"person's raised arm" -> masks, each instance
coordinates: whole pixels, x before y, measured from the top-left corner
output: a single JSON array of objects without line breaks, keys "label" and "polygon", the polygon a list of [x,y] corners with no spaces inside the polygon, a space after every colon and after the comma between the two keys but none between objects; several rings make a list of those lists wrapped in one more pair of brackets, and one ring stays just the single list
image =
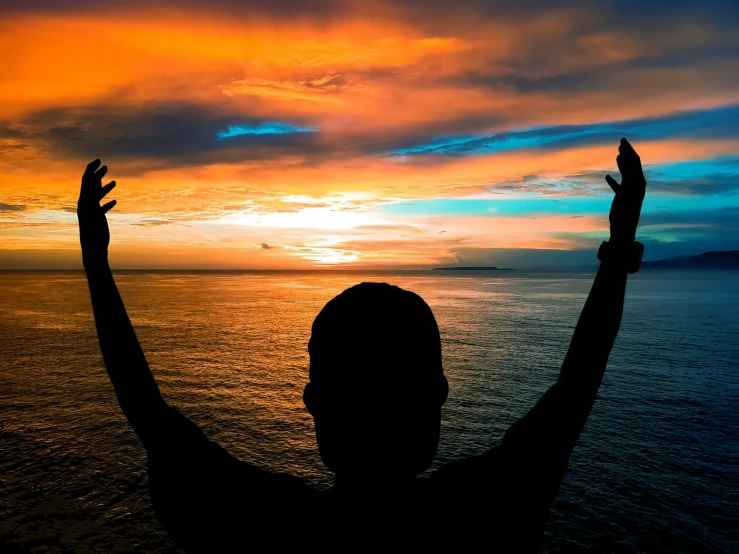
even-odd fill
[{"label": "person's raised arm", "polygon": [[491,534],[501,551],[538,552],[547,518],[572,452],[594,403],[621,320],[627,275],[638,267],[642,245],[635,243],[636,229],[645,192],[645,181],[639,158],[627,141],[622,138],[617,163],[623,178],[621,185],[607,175],[606,180],[615,193],[610,213],[611,238],[599,252],[600,266],[580,317],[558,378],[531,410],[508,429],[501,444],[481,455],[448,464],[434,474],[434,478],[454,494],[460,491],[469,498],[478,495],[483,498],[487,489],[491,500],[486,509],[460,510],[459,514],[465,526],[494,526],[495,532]]},{"label": "person's raised arm", "polygon": [[639,157],[625,138],[621,140],[617,162],[623,181],[620,185],[609,175],[605,178],[615,193],[610,213],[611,239],[578,322],[558,380],[559,385],[578,392],[578,399],[588,411],[592,405],[621,322],[627,275],[629,268],[638,252],[635,237],[646,185]]},{"label": "person's raised arm", "polygon": [[87,276],[98,337],[105,365],[115,390],[122,411],[145,446],[150,442],[167,408],[149,368],[116,286],[108,261],[108,248],[110,237],[106,214],[115,204],[115,199],[101,206],[100,202],[115,186],[115,180],[102,187],[102,179],[107,171],[107,166],[101,166],[100,160],[95,160],[88,165],[83,175],[77,211],[78,215],[83,263]]},{"label": "person's raised arm", "polygon": [[639,157],[626,139],[622,139],[616,161],[622,176],[622,183],[618,184],[610,175],[605,178],[615,193],[610,213],[611,238],[600,256],[602,260],[589,295],[580,316],[557,382],[545,394],[529,414],[512,426],[506,435],[506,441],[510,444],[528,445],[542,452],[563,454],[551,458],[562,472],[593,405],[621,322],[627,276],[630,266],[638,262],[640,245],[634,242],[646,185]]},{"label": "person's raised arm", "polygon": [[110,235],[105,214],[115,205],[115,200],[100,206],[100,202],[115,185],[115,181],[101,186],[107,169],[96,160],[89,164],[83,176],[78,209],[83,262],[87,274],[98,336],[105,364],[123,412],[147,450],[150,491],[158,519],[179,547],[191,552],[223,552],[242,551],[248,546],[246,527],[258,531],[275,522],[273,514],[312,493],[311,489],[299,479],[285,475],[269,473],[233,457],[224,449],[208,439],[197,425],[165,402],[150,371],[114,281],[107,258]]}]

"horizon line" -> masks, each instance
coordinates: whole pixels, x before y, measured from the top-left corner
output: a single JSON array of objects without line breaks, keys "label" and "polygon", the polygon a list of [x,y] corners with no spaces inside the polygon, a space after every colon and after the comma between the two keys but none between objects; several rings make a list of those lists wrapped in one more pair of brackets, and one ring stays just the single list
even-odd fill
[{"label": "horizon line", "polygon": [[[264,269],[250,268],[236,269],[212,268],[110,268],[114,274],[130,273],[141,274],[151,273],[170,274],[216,273],[229,274],[264,273],[414,273],[428,273],[438,276],[443,275],[464,276],[473,273],[482,273],[486,275],[502,275],[536,273],[554,273],[597,272],[599,263],[588,265],[558,266],[537,266],[517,268],[499,268],[499,271],[491,272],[485,268],[462,271],[438,271],[442,269],[459,269],[454,267],[436,268],[335,268],[283,269],[276,268]],[[0,268],[0,274],[47,273],[86,274],[85,268]],[[671,268],[654,265],[655,261],[644,261],[641,269],[669,270],[698,270],[715,269],[708,267],[682,267]],[[718,269],[734,269],[732,268],[714,268]]]}]

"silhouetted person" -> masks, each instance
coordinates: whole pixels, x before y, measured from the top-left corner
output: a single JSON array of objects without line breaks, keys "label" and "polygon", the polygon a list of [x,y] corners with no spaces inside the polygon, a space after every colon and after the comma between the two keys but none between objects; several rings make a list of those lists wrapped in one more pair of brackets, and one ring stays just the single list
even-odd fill
[{"label": "silhouetted person", "polygon": [[164,401],[153,378],[117,290],[107,259],[109,233],[105,214],[116,202],[99,203],[116,184],[101,185],[107,168],[95,159],[84,172],[78,209],[82,250],[103,357],[123,412],[147,450],[151,496],[159,520],[177,544],[190,552],[227,552],[291,547],[349,551],[371,548],[429,550],[478,546],[505,552],[535,551],[570,455],[592,408],[621,319],[627,273],[637,270],[642,251],[635,234],[646,185],[638,156],[623,138],[617,162],[624,181],[619,185],[609,175],[606,180],[616,193],[610,213],[611,238],[598,253],[602,261],[557,380],[531,411],[507,431],[500,445],[479,456],[447,464],[426,479],[417,477],[435,458],[440,430],[441,408],[449,391],[442,367],[440,334],[431,309],[418,295],[387,284],[364,283],[351,288],[329,301],[314,321],[310,343],[310,382],[305,386],[304,403],[314,418],[320,456],[336,477],[333,489],[319,492],[293,476],[268,472],[236,459],[206,437],[196,425]]}]

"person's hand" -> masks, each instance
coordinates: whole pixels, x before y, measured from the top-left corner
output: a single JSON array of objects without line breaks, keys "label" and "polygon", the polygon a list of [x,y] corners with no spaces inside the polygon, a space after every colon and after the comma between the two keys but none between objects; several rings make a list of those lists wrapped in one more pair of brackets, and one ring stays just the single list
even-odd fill
[{"label": "person's hand", "polygon": [[80,239],[84,264],[106,259],[110,237],[106,214],[116,203],[115,199],[101,206],[100,202],[116,185],[115,180],[102,186],[102,179],[107,172],[107,166],[100,166],[101,162],[99,159],[89,163],[82,177],[80,193],[77,210],[80,232]]},{"label": "person's hand", "polygon": [[611,241],[620,244],[628,244],[634,242],[642,204],[645,194],[646,181],[641,167],[640,158],[626,139],[622,137],[619,149],[619,154],[616,159],[618,167],[622,177],[622,183],[618,184],[610,175],[606,175],[606,181],[613,190],[615,195],[609,215],[611,232]]}]

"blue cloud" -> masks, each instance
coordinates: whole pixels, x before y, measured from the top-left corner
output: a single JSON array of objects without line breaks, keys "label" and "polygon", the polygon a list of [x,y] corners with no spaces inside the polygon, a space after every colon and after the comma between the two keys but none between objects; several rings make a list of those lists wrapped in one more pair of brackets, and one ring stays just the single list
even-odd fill
[{"label": "blue cloud", "polygon": [[669,138],[739,138],[739,105],[731,105],[709,110],[680,112],[660,117],[579,125],[541,126],[483,135],[450,135],[433,137],[427,142],[392,151],[388,155],[399,156],[432,155],[461,156],[488,154],[503,151],[538,148],[554,149],[584,144],[607,143],[617,143],[623,135],[633,141]]},{"label": "blue cloud", "polygon": [[274,122],[266,122],[256,125],[241,125],[231,126],[225,131],[217,132],[217,139],[221,140],[239,136],[250,135],[276,135],[296,133],[315,132],[315,129],[310,127],[300,127],[286,123]]},{"label": "blue cloud", "polygon": [[[696,254],[704,251],[733,249],[737,247],[736,237],[739,232],[739,156],[723,156],[715,158],[645,166],[648,183],[648,193],[644,202],[638,235],[647,248],[647,259],[686,254]],[[388,204],[383,208],[388,214],[412,216],[540,217],[550,215],[577,217],[585,215],[601,216],[604,221],[603,229],[596,232],[570,233],[565,238],[577,240],[581,247],[594,248],[608,236],[606,219],[613,197],[604,181],[605,172],[593,172],[554,179],[533,175],[516,182],[494,184],[489,190],[499,193],[497,198],[477,199],[445,198]],[[527,263],[518,260],[505,263],[518,269]],[[497,265],[506,265],[497,256]]]},{"label": "blue cloud", "polygon": [[[682,195],[724,195],[731,196],[739,194],[739,156],[720,156],[715,158],[649,165],[644,166],[650,196],[655,193]],[[496,182],[486,187],[492,193],[512,196],[516,194],[537,195],[542,197],[585,196],[597,195],[609,190],[605,182],[605,175],[614,171],[581,172],[580,173],[555,177],[544,175],[528,175],[516,180]]]},{"label": "blue cloud", "polygon": [[[494,199],[433,199],[410,202],[391,203],[384,207],[384,212],[393,215],[439,216],[443,215],[472,216],[506,216],[523,217],[543,214],[560,215],[577,215],[608,214],[613,196],[611,193],[591,196],[566,196],[557,198],[534,195],[524,195],[515,197]],[[660,212],[706,211],[729,208],[739,208],[739,196],[732,197],[712,196],[693,196],[651,193],[646,196],[643,206],[643,213]]]},{"label": "blue cloud", "polygon": [[690,179],[702,179],[708,176],[730,176],[739,177],[739,157],[735,156],[724,156],[711,159],[695,160],[665,164],[650,167],[648,171],[653,177],[666,181],[678,181]]},{"label": "blue cloud", "polygon": [[[644,201],[638,234],[640,239],[648,246],[650,259],[682,254],[694,254],[713,249],[736,249],[736,237],[739,232],[739,158],[732,156],[716,158],[647,166],[648,193]],[[569,234],[564,238],[575,239],[583,246],[588,245],[594,248],[608,233],[606,219],[613,197],[605,184],[601,172],[567,176],[553,180],[530,175],[521,181],[494,185],[490,190],[499,193],[497,198],[474,199],[458,198],[441,198],[389,204],[383,207],[387,214],[408,216],[539,217],[550,215],[575,217],[594,215],[603,218],[603,229],[595,232]]]}]

